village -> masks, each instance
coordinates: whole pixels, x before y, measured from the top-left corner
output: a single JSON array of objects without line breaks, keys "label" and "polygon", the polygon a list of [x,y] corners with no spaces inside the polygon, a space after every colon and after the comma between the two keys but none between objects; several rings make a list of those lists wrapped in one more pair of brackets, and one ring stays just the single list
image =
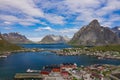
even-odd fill
[{"label": "village", "polygon": [[56,54],[63,56],[68,56],[79,55],[83,55],[94,56],[98,58],[99,59],[120,59],[120,55],[118,51],[91,51],[86,47],[82,49],[80,48],[66,48],[59,50],[55,51]]},{"label": "village", "polygon": [[62,63],[64,64],[56,65],[50,65],[44,66],[42,70],[33,70],[29,69],[25,72],[27,73],[16,73],[15,77],[14,75],[14,80],[118,80],[120,79],[119,75],[120,75],[119,71],[120,73],[120,66],[116,66],[104,64],[105,65],[100,64],[96,64],[89,66],[82,66],[78,67],[76,63]]}]

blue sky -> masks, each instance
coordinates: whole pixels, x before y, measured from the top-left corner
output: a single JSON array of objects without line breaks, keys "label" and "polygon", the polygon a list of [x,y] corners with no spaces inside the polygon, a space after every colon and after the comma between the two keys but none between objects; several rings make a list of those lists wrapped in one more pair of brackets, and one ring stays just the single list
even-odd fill
[{"label": "blue sky", "polygon": [[44,36],[49,34],[62,35],[70,37],[72,37],[74,33],[78,31],[81,27],[88,24],[88,23],[94,19],[98,19],[101,25],[107,27],[111,27],[120,26],[120,0],[0,0],[0,32],[5,33],[14,32],[18,32],[22,34],[27,36],[30,39],[34,41],[40,41],[40,39]]}]

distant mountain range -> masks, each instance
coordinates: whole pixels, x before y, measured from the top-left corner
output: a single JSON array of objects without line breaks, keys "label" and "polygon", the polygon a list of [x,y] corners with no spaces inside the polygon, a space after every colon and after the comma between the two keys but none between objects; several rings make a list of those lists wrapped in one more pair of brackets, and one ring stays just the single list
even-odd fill
[{"label": "distant mountain range", "polygon": [[2,37],[1,32],[0,34],[0,53],[3,51],[8,51],[21,49],[22,48],[14,44],[12,44],[8,42]]},{"label": "distant mountain range", "polygon": [[44,37],[43,38],[39,43],[47,44],[52,43],[65,43],[69,41],[70,39],[66,36],[62,37],[64,36],[51,35],[47,35]]},{"label": "distant mountain range", "polygon": [[14,44],[18,43],[16,44],[27,43],[32,43],[32,41],[31,41],[25,37],[25,36],[20,34],[16,32],[12,32],[10,33],[6,33],[2,34],[3,38],[7,41],[11,43],[16,43]]},{"label": "distant mountain range", "polygon": [[115,34],[118,32],[116,30],[112,29],[117,32],[116,33],[115,33],[111,30],[108,28],[101,26],[100,25],[98,21],[99,20],[94,20],[90,22],[87,26],[83,26],[78,32],[74,34],[73,38],[71,39],[69,43],[74,45],[78,45],[91,46],[107,45],[110,44],[119,44],[120,43],[120,39],[119,39],[118,35]]},{"label": "distant mountain range", "polygon": [[[76,32],[71,40],[66,36],[54,35],[47,35],[40,41],[38,43],[46,44],[53,43],[69,43],[74,45],[78,45],[93,46],[102,45],[115,44],[119,44],[120,42],[120,26],[117,26],[113,28],[109,28],[101,26],[100,25],[98,21],[96,20],[94,20],[90,22],[87,26],[83,26],[78,32]],[[21,33],[12,32],[10,33],[8,33],[0,34],[0,40],[5,40],[6,42],[18,44],[29,43],[33,43],[33,42],[29,40],[26,36],[19,34]],[[1,42],[0,44],[2,44]]]},{"label": "distant mountain range", "polygon": [[119,37],[120,39],[120,26],[117,26],[111,29],[111,30],[116,33]]}]

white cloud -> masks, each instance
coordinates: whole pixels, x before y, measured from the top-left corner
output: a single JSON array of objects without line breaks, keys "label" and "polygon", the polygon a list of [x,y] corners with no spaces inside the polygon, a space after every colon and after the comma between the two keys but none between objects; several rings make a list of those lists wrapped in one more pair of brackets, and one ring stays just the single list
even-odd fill
[{"label": "white cloud", "polygon": [[4,24],[13,24],[11,22],[5,21]]},{"label": "white cloud", "polygon": [[110,21],[120,21],[120,13],[119,15],[117,14],[112,14],[110,17]]},{"label": "white cloud", "polygon": [[[17,17],[12,15],[0,15],[0,20],[4,21],[4,24],[8,24],[8,25],[12,24],[16,24],[16,23],[21,25],[26,26],[34,25],[35,23],[39,23],[43,24],[43,22],[40,22],[40,20],[32,18],[33,17],[20,18]],[[45,23],[44,22],[44,24],[45,24]]]},{"label": "white cloud", "polygon": [[49,31],[53,31],[55,30],[48,26],[46,27],[39,27],[36,29],[34,30],[36,31],[40,31],[45,30]]},{"label": "white cloud", "polygon": [[30,40],[36,42],[41,41],[42,37],[29,37]]},{"label": "white cloud", "polygon": [[2,8],[6,9],[6,8],[10,11],[12,11],[12,9],[16,9],[25,14],[30,16],[37,17],[43,17],[44,16],[44,12],[40,9],[38,9],[32,0],[11,0],[13,1],[9,0],[0,0],[0,10]]},{"label": "white cloud", "polygon": [[[76,19],[76,21],[82,21],[86,23],[86,24],[94,19],[98,19],[101,24],[104,24],[106,26],[111,26],[114,22],[115,21],[119,20],[120,15],[116,16],[118,17],[111,18],[112,15],[116,13],[112,13],[115,12],[113,11],[120,10],[120,0],[111,0],[113,1],[109,0],[103,0],[105,1],[101,0],[83,0],[85,1],[81,0],[65,0],[64,3],[66,5],[65,7],[69,10],[65,11],[69,14],[76,14],[78,15]],[[107,16],[105,15],[109,16],[111,16],[107,18],[103,16]]]},{"label": "white cloud", "polygon": [[50,22],[54,24],[64,24],[65,22],[64,21],[64,17],[53,14],[45,14],[45,18]]},{"label": "white cloud", "polygon": [[118,10],[120,10],[120,0],[107,0],[106,3],[107,4],[96,11],[96,14],[100,16],[111,14],[112,16],[112,12]]},{"label": "white cloud", "polygon": [[65,0],[64,2],[68,7],[69,10],[73,12],[82,12],[81,9],[92,9],[90,8],[95,9],[99,7],[100,7],[100,1],[98,0]]},{"label": "white cloud", "polygon": [[[116,14],[113,14],[109,16],[109,19],[107,19],[103,18],[105,19],[101,21],[101,24],[106,27],[113,27],[111,25],[115,23],[113,22],[120,21],[120,15]],[[116,26],[116,25],[115,24],[115,26]]]},{"label": "white cloud", "polygon": [[5,30],[11,30],[13,28],[9,27],[4,27]]},{"label": "white cloud", "polygon": [[0,19],[3,20],[10,22],[15,22],[20,20],[16,17],[11,15],[0,15]]},{"label": "white cloud", "polygon": [[61,33],[74,33],[78,31],[79,29],[75,27],[76,28],[66,28],[61,30],[57,30]]},{"label": "white cloud", "polygon": [[[64,24],[64,17],[54,14],[52,14],[44,13],[42,9],[39,7],[38,9],[38,5],[34,4],[39,1],[31,0],[11,0],[13,1],[9,0],[0,0],[0,10],[3,11],[7,11],[8,13],[12,13],[12,15],[7,16],[8,19],[8,17],[15,21],[16,20],[17,20],[16,23],[18,20],[16,16],[13,16],[14,13],[14,15],[18,14],[19,16],[20,17],[25,18],[29,16],[29,17],[33,18],[35,17],[36,18],[44,18],[50,22],[50,23],[57,24]],[[26,18],[24,23],[24,21],[20,22],[21,25],[30,26],[28,25],[33,25],[33,23],[28,23],[32,21],[28,21],[28,19],[31,19],[29,18],[27,19]],[[44,2],[43,4],[41,0],[42,5],[45,5],[45,3],[47,7],[49,7],[51,6],[47,6],[47,4],[48,2],[51,3],[50,1]],[[41,22],[42,25],[46,25],[46,23]],[[26,21],[27,20],[27,22]]]},{"label": "white cloud", "polygon": [[79,28],[81,27],[74,27],[72,28],[65,28],[58,30],[56,30],[56,34],[58,34],[64,36],[69,36],[67,37],[72,38],[74,34],[75,33],[80,30]]},{"label": "white cloud", "polygon": [[20,22],[18,23],[25,26],[29,26],[34,25],[34,23],[28,22]]}]

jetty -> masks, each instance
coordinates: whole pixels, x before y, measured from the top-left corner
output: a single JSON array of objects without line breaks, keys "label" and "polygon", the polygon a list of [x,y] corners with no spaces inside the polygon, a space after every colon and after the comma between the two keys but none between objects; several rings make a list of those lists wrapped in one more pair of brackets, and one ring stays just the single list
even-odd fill
[{"label": "jetty", "polygon": [[43,76],[42,78],[41,74],[37,73],[17,73],[14,78],[14,80],[29,80],[27,79],[31,80],[35,80],[33,79],[39,80],[43,80]]}]

